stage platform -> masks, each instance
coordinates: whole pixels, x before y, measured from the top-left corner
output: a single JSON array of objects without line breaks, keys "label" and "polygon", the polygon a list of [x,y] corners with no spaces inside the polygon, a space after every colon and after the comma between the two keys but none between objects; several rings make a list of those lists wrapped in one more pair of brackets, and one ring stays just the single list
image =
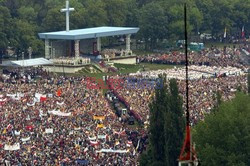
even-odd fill
[{"label": "stage platform", "polygon": [[88,69],[94,66],[96,66],[96,63],[97,65],[99,61],[109,62],[121,64],[136,64],[136,57],[135,55],[133,56],[122,56],[111,58],[98,59],[89,61],[89,63],[82,64],[72,63],[68,62],[68,59],[64,59],[69,63],[59,63],[64,60],[63,59],[59,59],[62,60],[58,62],[58,59],[55,60],[51,59],[51,61],[57,61],[57,63],[50,64],[44,65],[43,66],[44,69],[50,72],[61,73],[76,73],[85,68],[89,68]]}]

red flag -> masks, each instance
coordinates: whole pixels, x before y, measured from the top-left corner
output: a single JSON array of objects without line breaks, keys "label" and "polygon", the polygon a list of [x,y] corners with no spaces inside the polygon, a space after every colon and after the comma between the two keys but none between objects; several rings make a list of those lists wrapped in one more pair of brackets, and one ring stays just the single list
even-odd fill
[{"label": "red flag", "polygon": [[95,146],[99,144],[99,142],[97,141],[90,141],[90,144],[93,146]]},{"label": "red flag", "polygon": [[29,131],[33,130],[34,127],[32,125],[28,125],[25,127],[27,131],[28,129]]},{"label": "red flag", "polygon": [[46,101],[47,97],[46,99],[46,96],[41,96],[40,98],[40,102],[42,102]]},{"label": "red flag", "polygon": [[62,92],[60,87],[57,91],[57,93],[56,93],[58,97],[60,97]]}]

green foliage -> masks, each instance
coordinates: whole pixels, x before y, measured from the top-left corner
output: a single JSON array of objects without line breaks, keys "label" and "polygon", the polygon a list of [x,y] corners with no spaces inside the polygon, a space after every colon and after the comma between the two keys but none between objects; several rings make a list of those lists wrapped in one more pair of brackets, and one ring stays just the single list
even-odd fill
[{"label": "green foliage", "polygon": [[249,155],[250,149],[250,120],[250,96],[242,93],[238,93],[235,99],[221,104],[218,109],[218,111],[213,114],[207,115],[204,122],[200,122],[193,130],[193,138],[196,145],[196,150],[202,166],[203,165],[207,166],[212,165],[250,165]]},{"label": "green foliage", "polygon": [[139,12],[139,16],[138,18],[141,30],[140,28],[140,30],[141,36],[146,39],[146,44],[150,43],[150,45],[152,49],[155,47],[156,41],[158,39],[162,39],[166,37],[167,29],[167,18],[164,12],[164,11],[163,7],[156,3],[149,3],[142,7],[141,11]]},{"label": "green foliage", "polygon": [[[144,39],[146,43],[146,48],[153,49],[159,47],[164,38],[173,41],[179,39],[183,39],[183,4],[185,1],[188,5],[188,34],[196,34],[199,32],[210,32],[214,35],[222,35],[226,26],[229,33],[233,31],[239,32],[244,24],[246,32],[250,30],[250,22],[248,18],[250,18],[250,0],[162,0],[70,0],[70,6],[75,8],[75,11],[70,14],[70,28],[74,29],[99,26],[127,26],[140,27],[140,31],[136,36],[137,39]],[[65,7],[65,0],[0,0],[0,49],[4,50],[9,46],[25,50],[27,46],[35,46],[34,50],[36,54],[43,48],[38,48],[38,37],[37,33],[49,31],[57,31],[65,29],[65,14],[60,12],[61,8]],[[21,34],[24,27],[28,27],[27,31],[31,34],[26,33],[24,38]],[[22,27],[16,27],[20,25]]]},{"label": "green foliage", "polygon": [[[184,133],[185,120],[183,116],[182,104],[182,100],[179,94],[176,80],[170,80],[169,89],[165,83],[163,88],[155,90],[155,95],[152,101],[149,106],[150,106],[150,119],[149,134],[150,132],[149,139],[150,139],[149,144],[147,151],[141,156],[140,161],[140,165],[153,165],[172,166],[177,165],[177,159],[180,153],[182,142],[184,137],[183,133]],[[166,82],[165,77],[160,77]]]}]

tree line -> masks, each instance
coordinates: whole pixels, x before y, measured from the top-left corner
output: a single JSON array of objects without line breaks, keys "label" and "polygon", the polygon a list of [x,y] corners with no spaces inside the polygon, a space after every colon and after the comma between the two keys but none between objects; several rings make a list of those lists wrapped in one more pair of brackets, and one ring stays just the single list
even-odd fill
[{"label": "tree line", "polygon": [[[249,122],[250,114],[250,72],[247,76],[248,92],[242,92],[240,87],[234,99],[225,102],[221,100],[221,96],[218,92],[213,95],[217,95],[217,104],[213,109],[211,113],[206,115],[205,120],[200,122],[192,128],[193,139],[192,140],[195,145],[198,157],[199,165],[209,166],[214,165],[234,165],[245,166],[250,164],[249,155],[250,143],[249,145],[250,137],[250,120]],[[179,95],[177,83],[175,79],[170,80],[170,82],[167,86],[164,75],[160,77],[164,79],[164,83],[162,89],[155,89],[155,93],[150,104],[150,121],[148,130],[149,138],[148,144],[146,150],[140,156],[139,161],[141,166],[178,166],[178,160],[184,140],[185,129],[184,131],[185,124],[184,111],[182,107],[182,103],[183,99]]]},{"label": "tree line", "polygon": [[179,94],[177,82],[175,79],[170,80],[169,86],[166,83],[166,79],[165,75],[160,77],[164,80],[164,86],[160,89],[155,89],[155,93],[150,104],[149,103],[150,111],[150,123],[148,133],[149,131],[149,143],[147,147],[147,150],[142,153],[139,160],[141,166],[172,166],[177,165],[177,160],[180,153],[181,147],[184,139],[185,129],[185,120],[184,115],[183,117],[184,112],[182,108],[182,99]]},{"label": "tree line", "polygon": [[[70,14],[70,25],[71,29],[83,28],[101,26],[125,26],[140,27],[140,31],[136,36],[137,39],[144,39],[148,48],[153,48],[157,47],[157,42],[166,39],[174,41],[178,39],[183,39],[183,5],[184,1],[188,3],[188,30],[190,35],[207,32],[217,36],[223,34],[225,27],[229,33],[233,33],[240,34],[240,30],[244,26],[246,32],[249,32],[250,26],[250,0],[187,0],[189,1],[181,0],[70,0],[70,6],[75,8],[75,11]],[[59,31],[65,29],[65,14],[59,11],[66,6],[64,0],[0,0],[0,50],[3,51],[9,46],[13,47],[22,51],[26,51],[28,47],[32,47],[35,53],[42,53],[44,48],[43,41],[39,40],[38,35],[39,32]]]}]

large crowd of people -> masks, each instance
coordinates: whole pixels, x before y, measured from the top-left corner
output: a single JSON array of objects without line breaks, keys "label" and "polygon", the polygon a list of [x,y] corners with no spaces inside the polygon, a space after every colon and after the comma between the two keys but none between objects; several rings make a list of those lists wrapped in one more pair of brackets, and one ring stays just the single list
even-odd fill
[{"label": "large crowd of people", "polygon": [[[84,76],[78,77],[69,77],[52,75],[41,68],[28,68],[24,70],[13,69],[11,70],[4,70],[0,78],[0,165],[4,164],[8,166],[15,165],[93,165],[97,166],[110,165],[137,165],[140,152],[145,148],[147,140],[147,132],[146,127],[149,122],[149,104],[151,99],[154,94],[154,87],[159,74],[166,74],[168,80],[176,77],[180,94],[184,99],[186,94],[185,75],[185,69],[177,67],[173,69],[140,72],[123,75],[112,76],[105,79],[107,84],[111,79],[118,80],[119,88],[115,88],[110,85],[113,89],[112,93],[127,107],[129,114],[134,116],[140,122],[145,124],[143,129],[136,126],[133,130],[117,116],[109,100],[105,98],[101,89],[95,88],[89,88],[91,83],[98,87],[97,83],[90,82],[88,78]],[[237,90],[246,91],[247,85],[247,78],[244,72],[248,69],[242,62],[241,55],[242,49],[246,52],[250,51],[248,47],[244,46],[243,48],[231,48],[219,49],[213,48],[201,51],[200,53],[190,52],[190,60],[189,77],[190,81],[189,90],[190,113],[191,125],[195,125],[199,121],[203,119],[219,103],[216,94],[220,94],[222,100],[229,100],[233,98]],[[185,64],[185,57],[183,53],[176,52],[166,54],[145,56],[140,58],[141,62],[162,63],[180,65]],[[185,100],[183,100],[183,111],[185,108]],[[150,82],[149,87],[147,82]]]},{"label": "large crowd of people", "polygon": [[[136,150],[136,138],[132,138],[131,131],[126,129],[124,124],[120,123],[118,119],[113,112],[108,102],[104,97],[100,90],[86,89],[87,79],[83,77],[76,78],[72,77],[68,78],[64,77],[49,77],[46,73],[35,70],[32,74],[30,69],[30,72],[19,74],[12,74],[22,72],[15,71],[5,74],[1,77],[0,90],[0,123],[1,132],[0,141],[0,164],[13,165],[77,165],[76,162],[91,165],[136,165],[138,154]],[[34,73],[38,74],[44,78],[41,79],[30,77]]]},{"label": "large crowd of people", "polygon": [[[200,66],[191,66],[192,72],[191,71],[189,91],[190,95],[189,99],[190,101],[190,113],[191,125],[195,124],[200,120],[204,120],[204,115],[210,113],[212,108],[216,105],[216,94],[220,93],[224,101],[232,99],[236,91],[239,89],[246,92],[247,84],[247,78],[245,73],[239,69],[236,69],[231,67],[223,68],[219,70],[214,70],[218,68],[215,68]],[[148,123],[149,113],[149,108],[148,103],[150,103],[151,97],[154,93],[154,89],[147,86],[135,85],[132,89],[130,84],[131,76],[136,83],[141,84],[142,80],[150,80],[155,79],[158,75],[162,74],[166,74],[167,79],[170,79],[176,77],[178,81],[179,89],[181,95],[185,99],[186,90],[185,74],[185,70],[181,68],[176,69],[160,70],[156,71],[142,72],[135,73],[125,77],[123,75],[122,79],[124,79],[124,86],[121,88],[116,88],[115,90],[118,96],[122,97],[125,102],[131,110],[138,114],[138,118],[144,122],[144,123]],[[215,74],[207,74],[208,72],[215,73]],[[185,100],[184,99],[183,109],[185,105]],[[216,74],[216,71],[221,74]],[[221,73],[223,70],[223,74]]]},{"label": "large crowd of people", "polygon": [[[244,67],[244,59],[242,59],[241,55],[243,51],[249,51],[249,47],[247,44],[246,46],[237,48],[236,47],[232,48],[229,47],[221,48],[212,47],[207,49],[202,50],[199,52],[190,51],[188,55],[189,57],[189,62],[191,65],[195,65],[202,66],[200,65],[215,66],[220,66],[224,67],[229,66],[241,68]],[[185,54],[182,52],[176,51],[165,54],[153,54],[145,56],[139,56],[140,63],[141,62],[146,62],[163,64],[184,65],[185,65]]]}]

